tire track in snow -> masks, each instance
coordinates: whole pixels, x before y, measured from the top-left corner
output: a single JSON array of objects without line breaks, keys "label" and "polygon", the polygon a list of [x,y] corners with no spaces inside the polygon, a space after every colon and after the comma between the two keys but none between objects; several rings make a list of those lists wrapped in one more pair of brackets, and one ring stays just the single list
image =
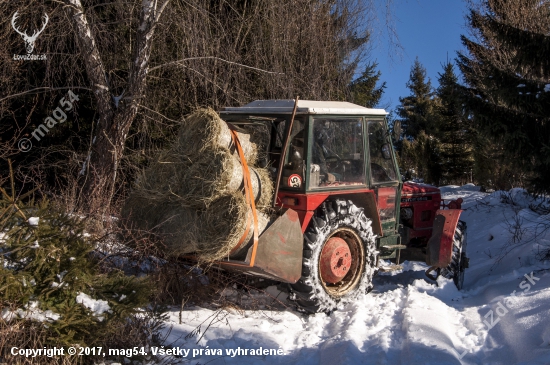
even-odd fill
[{"label": "tire track in snow", "polygon": [[404,307],[407,297],[407,290],[403,288],[393,290],[378,294],[371,293],[327,316],[323,314],[318,314],[309,318],[304,327],[304,333],[297,338],[297,348],[305,346],[318,348],[319,363],[323,365],[334,364],[359,363],[366,364],[396,364],[400,362],[400,354],[405,336],[401,328]]}]

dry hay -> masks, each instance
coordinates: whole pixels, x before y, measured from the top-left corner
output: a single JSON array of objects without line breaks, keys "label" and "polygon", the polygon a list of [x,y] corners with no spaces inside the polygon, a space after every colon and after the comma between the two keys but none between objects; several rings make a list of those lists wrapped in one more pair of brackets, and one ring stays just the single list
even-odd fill
[{"label": "dry hay", "polygon": [[[229,257],[230,253],[241,239],[248,225],[249,231],[240,248],[230,256],[243,258],[253,241],[253,220],[250,208],[241,192],[237,192],[222,197],[213,202],[207,210],[199,211],[166,201],[145,198],[134,193],[129,197],[121,212],[122,218],[132,224],[133,228],[149,231],[161,236],[167,248],[166,255],[175,257],[195,253],[199,262],[209,262]],[[269,222],[269,217],[257,211],[259,234],[263,233]]]},{"label": "dry hay", "polygon": [[168,248],[168,252],[165,252],[170,256],[175,256],[196,251],[199,233],[200,221],[199,211],[159,199],[153,199],[140,196],[134,192],[127,200],[121,211],[122,219],[126,222],[134,229],[138,229],[151,232],[160,235]]},{"label": "dry hay", "polygon": [[205,154],[201,156],[185,171],[181,172],[183,176],[179,179],[180,189],[176,190],[186,196],[189,202],[195,202],[201,207],[208,207],[211,202],[225,195],[238,191],[243,185],[243,171],[239,160],[225,148],[222,148],[210,154]]},{"label": "dry hay", "polygon": [[[231,257],[239,256],[248,249],[253,242],[253,219],[248,220],[247,218],[251,213],[250,209],[242,193],[238,192],[220,198],[212,203],[208,210],[203,213],[201,217],[201,223],[208,228],[203,230],[203,234],[198,250],[200,260],[208,262],[230,257],[230,253],[237,245],[246,231],[247,225],[250,229],[248,234],[239,249]],[[269,218],[260,212],[257,212],[258,222],[258,236],[264,231],[269,222]]]},{"label": "dry hay", "polygon": [[178,153],[172,150],[168,150],[160,153],[157,159],[149,165],[147,169],[138,176],[136,187],[137,191],[144,192],[148,196],[160,196],[164,197],[168,195],[175,197],[183,191],[177,188],[181,185],[181,181],[184,177],[186,172],[193,163],[189,158]]},{"label": "dry hay", "polygon": [[[233,153],[237,154],[231,135],[230,130],[226,122],[222,120],[214,110],[209,109],[200,109],[194,113],[186,117],[182,123],[176,143],[176,148],[185,155],[190,156],[196,156],[208,151],[215,151],[222,147],[228,149]],[[238,137],[243,150],[244,156],[249,164],[254,165],[257,159],[257,150],[255,144],[250,142],[250,135],[238,132]]]},{"label": "dry hay", "polygon": [[[150,231],[161,235],[167,247],[167,255],[174,256],[195,253],[199,262],[209,262],[229,257],[243,259],[253,241],[253,223],[252,214],[244,196],[244,186],[243,171],[240,159],[235,152],[227,124],[211,109],[199,111],[188,117],[182,127],[177,141],[169,150],[162,152],[156,160],[149,166],[138,180],[134,191],[127,200],[120,214],[137,228]],[[269,217],[263,214],[270,210],[273,192],[273,182],[267,169],[253,167],[257,154],[256,145],[250,142],[250,136],[246,134],[239,135],[250,168],[251,182],[257,208],[259,235],[269,225]],[[248,235],[238,250],[230,254],[249,226]]]},{"label": "dry hay", "polygon": [[[194,161],[185,156],[169,151],[162,154],[157,161],[151,164],[139,179],[135,193],[149,199],[159,199],[178,203],[184,206],[200,209],[206,208],[215,200],[221,197],[243,189],[244,185],[242,165],[238,159],[225,148],[221,148],[210,154],[204,154]],[[271,204],[273,185],[267,169],[249,167],[255,201],[260,209],[267,207]]]},{"label": "dry hay", "polygon": [[[271,208],[273,198],[274,188],[272,179],[269,170],[264,168],[251,168],[259,177],[259,189],[254,187],[255,183],[255,179],[251,179],[253,187],[255,199],[256,206],[259,210],[264,212]],[[256,174],[251,172],[251,177]]]}]

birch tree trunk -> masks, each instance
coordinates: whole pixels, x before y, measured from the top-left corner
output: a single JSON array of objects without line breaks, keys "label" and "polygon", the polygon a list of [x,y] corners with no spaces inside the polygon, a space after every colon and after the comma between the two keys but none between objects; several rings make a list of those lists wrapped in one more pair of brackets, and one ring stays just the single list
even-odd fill
[{"label": "birch tree trunk", "polygon": [[66,0],[67,10],[70,14],[76,33],[77,42],[85,65],[87,75],[96,100],[99,118],[94,129],[90,152],[81,171],[83,189],[79,207],[83,212],[102,215],[108,212],[114,193],[117,172],[124,150],[124,145],[130,128],[138,112],[140,99],[144,97],[153,37],[156,25],[169,0],[160,5],[157,0],[142,0],[141,8],[133,55],[130,61],[131,66],[124,95],[116,97],[111,92],[104,64],[97,46],[93,30],[87,20],[81,0]]}]

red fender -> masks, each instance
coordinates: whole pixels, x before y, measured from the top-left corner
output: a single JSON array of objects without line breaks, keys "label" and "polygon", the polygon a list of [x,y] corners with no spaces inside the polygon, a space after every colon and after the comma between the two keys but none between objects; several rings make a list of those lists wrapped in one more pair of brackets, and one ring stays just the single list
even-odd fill
[{"label": "red fender", "polygon": [[451,263],[453,250],[453,241],[454,235],[462,210],[460,209],[449,209],[447,210],[437,210],[434,220],[432,235],[428,242],[427,248],[426,263],[432,267],[445,268]]}]

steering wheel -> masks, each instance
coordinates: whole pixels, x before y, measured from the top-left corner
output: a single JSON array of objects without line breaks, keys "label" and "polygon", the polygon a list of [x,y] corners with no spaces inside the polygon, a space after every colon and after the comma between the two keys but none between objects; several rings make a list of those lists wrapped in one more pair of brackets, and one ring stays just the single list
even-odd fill
[{"label": "steering wheel", "polygon": [[332,156],[325,157],[325,161],[328,163],[335,163],[340,164],[342,160],[339,156],[335,155],[330,155]]}]

